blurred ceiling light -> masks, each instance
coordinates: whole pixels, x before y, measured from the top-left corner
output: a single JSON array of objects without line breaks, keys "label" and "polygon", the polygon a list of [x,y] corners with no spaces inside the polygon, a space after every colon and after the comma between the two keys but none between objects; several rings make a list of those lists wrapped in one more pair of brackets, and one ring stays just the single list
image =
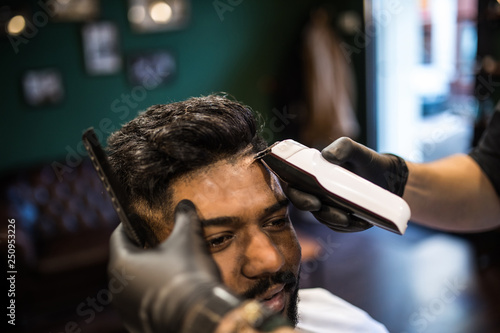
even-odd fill
[{"label": "blurred ceiling light", "polygon": [[11,35],[17,35],[21,34],[24,30],[26,26],[26,22],[23,16],[21,15],[16,15],[9,20],[7,27],[7,32]]},{"label": "blurred ceiling light", "polygon": [[129,21],[135,24],[139,24],[143,22],[146,16],[146,14],[145,10],[143,6],[136,5],[129,8],[128,15],[128,17]]},{"label": "blurred ceiling light", "polygon": [[190,0],[128,0],[129,6],[128,15],[128,20],[134,32],[143,33],[147,33],[181,29],[187,25],[190,15]]},{"label": "blurred ceiling light", "polygon": [[168,4],[164,2],[159,1],[152,4],[151,3],[150,10],[150,15],[153,20],[157,23],[166,23],[171,19],[172,15],[172,9]]}]

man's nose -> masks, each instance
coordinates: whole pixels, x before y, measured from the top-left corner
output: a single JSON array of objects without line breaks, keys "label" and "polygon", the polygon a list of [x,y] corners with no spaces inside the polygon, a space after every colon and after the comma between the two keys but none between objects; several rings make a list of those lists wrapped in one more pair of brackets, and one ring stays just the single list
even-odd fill
[{"label": "man's nose", "polygon": [[251,236],[246,250],[244,262],[242,268],[243,275],[249,278],[256,278],[260,276],[274,273],[280,270],[284,263],[284,257],[270,237],[265,232],[258,232]]}]

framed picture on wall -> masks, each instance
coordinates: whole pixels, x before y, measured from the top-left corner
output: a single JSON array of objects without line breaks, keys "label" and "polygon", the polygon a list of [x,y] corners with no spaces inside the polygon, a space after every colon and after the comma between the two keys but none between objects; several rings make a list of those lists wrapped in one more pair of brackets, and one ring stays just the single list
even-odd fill
[{"label": "framed picture on wall", "polygon": [[156,50],[158,51],[141,52],[128,57],[127,66],[128,77],[132,85],[139,86],[137,85],[143,86],[148,89],[153,89],[172,80],[177,71],[175,58],[171,51],[164,50]]},{"label": "framed picture on wall", "polygon": [[59,70],[52,68],[44,68],[46,69],[29,70],[25,72],[22,78],[22,87],[24,100],[28,105],[36,107],[55,105],[61,103],[64,97],[64,90],[62,76]]},{"label": "framed picture on wall", "polygon": [[114,74],[120,71],[122,67],[122,58],[119,46],[119,32],[117,26],[112,22],[103,21],[85,24],[82,30],[83,43],[84,61],[87,73],[91,75],[105,75]]},{"label": "framed picture on wall", "polygon": [[95,19],[99,16],[100,12],[100,0],[57,0],[59,1],[46,1],[48,6],[49,2],[52,9],[54,21],[89,21]]}]

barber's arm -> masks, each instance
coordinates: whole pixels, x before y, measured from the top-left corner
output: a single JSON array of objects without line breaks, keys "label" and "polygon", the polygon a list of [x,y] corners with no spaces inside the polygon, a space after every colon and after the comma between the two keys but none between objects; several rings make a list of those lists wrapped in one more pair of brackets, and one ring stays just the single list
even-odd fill
[{"label": "barber's arm", "polygon": [[247,332],[258,332],[254,327],[269,331],[279,326],[279,332],[293,332],[293,330],[284,326],[285,320],[272,316],[258,301],[242,301],[226,289],[221,281],[219,270],[209,253],[202,232],[201,225],[194,206],[190,201],[185,200],[180,202],[175,211],[175,224],[173,232],[166,241],[151,249],[141,249],[131,242],[120,224],[113,234],[110,243],[110,260],[108,268],[110,277],[117,273],[126,277],[127,283],[123,289],[114,294],[113,301],[114,305],[122,317],[125,326],[130,332],[153,333],[177,332],[186,333],[206,333]]},{"label": "barber's arm", "polygon": [[[469,155],[455,155],[430,163],[417,164],[408,162],[397,156],[388,154],[380,154],[348,138],[339,138],[322,151],[322,156],[329,161],[341,166],[404,198],[409,205],[412,213],[410,220],[432,228],[458,232],[470,232],[487,230],[499,226],[500,222],[500,200],[487,176],[483,172],[478,164]],[[295,194],[292,188],[290,200],[300,208],[301,205],[312,211],[324,213],[317,219],[336,231],[358,231],[363,228],[361,223],[343,211],[335,208],[322,206],[319,200],[307,194],[299,192]]]},{"label": "barber's arm", "polygon": [[477,232],[489,230],[500,226],[500,200],[488,178],[477,163],[468,155],[454,155],[435,162],[424,164],[407,163],[410,173],[403,198],[408,202],[412,212],[412,221],[433,228],[455,232]]}]

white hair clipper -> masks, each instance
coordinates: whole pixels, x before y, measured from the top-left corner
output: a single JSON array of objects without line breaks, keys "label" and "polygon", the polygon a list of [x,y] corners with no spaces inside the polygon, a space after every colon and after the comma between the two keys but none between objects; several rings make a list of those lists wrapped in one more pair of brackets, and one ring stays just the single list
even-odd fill
[{"label": "white hair clipper", "polygon": [[293,140],[289,139],[277,142],[261,153],[257,157],[262,159],[265,163],[279,178],[298,190],[315,195],[322,203],[334,207],[338,207],[374,225],[400,235],[404,235],[411,214],[409,206],[402,198],[359,176],[340,166],[331,163],[324,159],[318,150],[305,146]]}]

